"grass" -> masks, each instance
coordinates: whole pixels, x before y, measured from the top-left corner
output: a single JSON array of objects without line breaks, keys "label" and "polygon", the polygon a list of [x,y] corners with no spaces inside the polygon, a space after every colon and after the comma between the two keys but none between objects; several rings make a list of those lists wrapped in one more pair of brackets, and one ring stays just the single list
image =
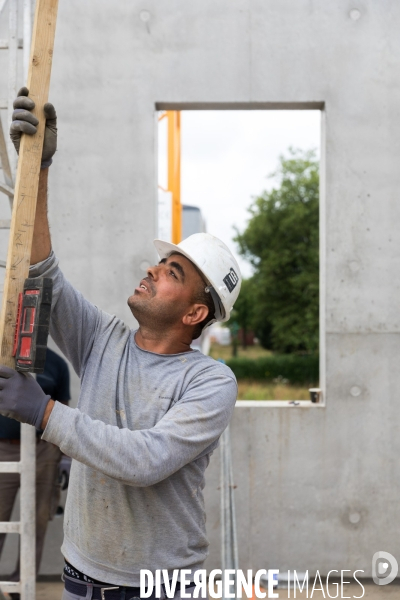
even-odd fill
[{"label": "grass", "polygon": [[254,381],[250,380],[238,380],[238,386],[239,390],[238,395],[238,400],[279,400],[283,401],[288,400],[310,400],[310,396],[307,387],[294,386],[289,384]]},{"label": "grass", "polygon": [[[248,379],[239,379],[238,384],[239,391],[238,394],[238,400],[279,400],[283,401],[292,400],[310,400],[308,387],[291,385],[282,381],[260,381]],[[242,358],[255,359],[266,356],[270,356],[272,352],[264,349],[259,345],[253,345],[244,349],[239,345],[237,357]],[[232,345],[226,346],[212,342],[209,355],[215,359],[221,359],[226,361],[232,358]]]},{"label": "grass", "polygon": [[[249,346],[244,350],[240,345],[238,348],[238,352],[237,356],[241,358],[245,358],[254,359],[265,356],[270,356],[272,352],[263,348],[259,345],[255,345],[253,346]],[[227,360],[232,358],[232,345],[221,345],[216,343],[212,343],[209,354],[212,358],[217,359]]]}]

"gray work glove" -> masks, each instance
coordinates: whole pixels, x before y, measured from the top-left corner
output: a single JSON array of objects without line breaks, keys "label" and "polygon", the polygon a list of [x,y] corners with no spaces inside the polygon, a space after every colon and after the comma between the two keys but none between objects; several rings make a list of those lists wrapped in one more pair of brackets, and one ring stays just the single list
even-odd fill
[{"label": "gray work glove", "polygon": [[[12,123],[10,127],[10,136],[18,154],[19,152],[21,134],[25,133],[29,135],[33,135],[37,132],[38,119],[30,112],[35,106],[34,101],[28,97],[29,91],[26,87],[22,87],[18,92],[18,96],[13,103],[14,111],[12,117]],[[46,120],[42,157],[41,168],[48,168],[52,163],[52,158],[56,151],[57,147],[57,116],[54,107],[51,103],[44,104],[44,112]]]},{"label": "gray work glove", "polygon": [[36,427],[40,430],[44,415],[50,396],[45,394],[35,378],[28,374],[18,372],[6,366],[0,365],[0,414],[6,417],[14,419],[23,423],[27,423]]}]

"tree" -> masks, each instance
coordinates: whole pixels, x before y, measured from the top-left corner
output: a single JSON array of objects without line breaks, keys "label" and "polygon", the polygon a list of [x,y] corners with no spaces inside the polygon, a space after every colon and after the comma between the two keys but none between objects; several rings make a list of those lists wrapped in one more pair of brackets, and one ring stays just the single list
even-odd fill
[{"label": "tree", "polygon": [[318,163],[315,152],[289,149],[287,157],[281,155],[278,170],[271,176],[278,179],[279,185],[270,191],[264,191],[249,208],[251,217],[245,230],[235,237],[241,254],[251,262],[254,268],[254,273],[248,286],[252,289],[253,306],[252,325],[263,346],[279,352],[318,351],[319,324],[319,184]]},{"label": "tree", "polygon": [[[228,324],[232,322],[237,324],[243,331],[243,347],[246,348],[246,338],[247,334],[253,327],[253,320],[254,296],[253,283],[252,279],[242,280],[242,283],[240,293],[236,301],[231,315],[231,319]],[[237,333],[235,340],[234,333],[231,329],[232,339],[237,342]]]}]

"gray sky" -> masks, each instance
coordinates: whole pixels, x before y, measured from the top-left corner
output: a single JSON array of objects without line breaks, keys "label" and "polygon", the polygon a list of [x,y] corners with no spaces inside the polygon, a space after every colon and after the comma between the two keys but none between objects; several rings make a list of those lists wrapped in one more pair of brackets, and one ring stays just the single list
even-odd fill
[{"label": "gray sky", "polygon": [[[236,246],[232,239],[235,235],[234,226],[244,229],[249,216],[247,210],[253,198],[266,189],[271,189],[273,182],[267,175],[276,170],[279,156],[291,146],[308,150],[315,147],[319,155],[320,138],[320,111],[181,111],[181,143],[182,147],[181,170],[181,203],[198,206],[202,211],[208,232],[222,239],[233,251],[245,277],[251,275],[251,266],[236,253]],[[166,187],[166,119],[160,123],[159,138],[159,182]]]}]

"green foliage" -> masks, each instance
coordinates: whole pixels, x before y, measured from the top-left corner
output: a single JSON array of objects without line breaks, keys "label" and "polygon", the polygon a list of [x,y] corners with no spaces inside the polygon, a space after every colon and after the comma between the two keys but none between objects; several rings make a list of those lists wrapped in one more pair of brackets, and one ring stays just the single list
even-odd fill
[{"label": "green foliage", "polygon": [[312,385],[317,384],[319,379],[319,359],[318,355],[302,355],[290,354],[277,355],[277,354],[256,359],[240,358],[231,358],[226,363],[233,371],[237,379],[252,379],[272,381],[274,380],[287,379],[288,383]]},{"label": "green foliage", "polygon": [[315,152],[289,149],[288,157],[281,156],[278,171],[271,176],[278,179],[279,185],[255,199],[249,210],[251,217],[245,230],[235,238],[239,245],[240,253],[251,262],[254,268],[254,275],[245,284],[239,297],[243,306],[253,305],[249,317],[253,328],[263,347],[282,353],[299,352],[314,352],[318,351],[319,304],[319,185],[318,162],[315,157]]},{"label": "green foliage", "polygon": [[239,296],[235,303],[233,311],[231,313],[231,317],[227,324],[231,332],[233,345],[233,356],[237,356],[237,352],[238,340],[237,336],[238,332],[237,329],[241,328],[243,331],[243,346],[246,347],[246,336],[248,331],[252,329],[254,316],[253,311],[255,298],[252,279],[243,280]]},{"label": "green foliage", "polygon": [[[252,325],[254,301],[254,295],[253,282],[250,278],[242,281],[241,291],[236,301],[232,312],[231,313],[231,320],[236,322],[242,329],[249,329]],[[228,321],[228,327],[230,322]]]}]

